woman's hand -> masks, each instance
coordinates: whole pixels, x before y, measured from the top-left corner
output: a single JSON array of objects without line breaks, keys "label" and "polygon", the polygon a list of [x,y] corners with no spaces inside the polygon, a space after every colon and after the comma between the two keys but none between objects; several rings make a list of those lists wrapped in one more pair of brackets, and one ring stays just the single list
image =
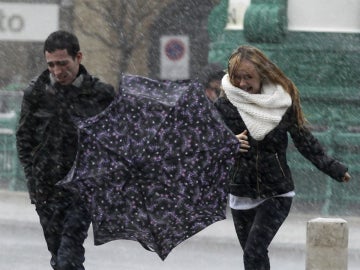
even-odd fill
[{"label": "woman's hand", "polygon": [[342,177],[343,182],[349,182],[351,178],[350,174],[347,172],[346,172],[343,178]]},{"label": "woman's hand", "polygon": [[243,132],[237,135],[236,136],[237,140],[238,139],[240,143],[240,152],[248,152],[248,150],[250,147],[248,140],[247,131],[248,130],[244,130]]}]

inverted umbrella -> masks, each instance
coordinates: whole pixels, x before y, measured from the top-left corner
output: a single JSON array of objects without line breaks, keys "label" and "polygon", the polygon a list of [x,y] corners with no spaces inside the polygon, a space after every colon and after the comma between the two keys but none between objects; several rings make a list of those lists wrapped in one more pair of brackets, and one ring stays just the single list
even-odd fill
[{"label": "inverted umbrella", "polygon": [[156,252],[163,261],[175,246],[217,221],[225,219],[227,196],[226,188],[230,169],[234,162],[233,158],[240,144],[230,130],[225,127],[216,110],[203,93],[203,88],[198,83],[190,81],[159,81],[139,76],[124,75],[117,97],[105,111],[91,118],[78,122],[79,147],[76,160],[70,172],[59,184],[80,193],[92,217],[95,246],[117,239],[126,239],[138,241],[144,248]]}]

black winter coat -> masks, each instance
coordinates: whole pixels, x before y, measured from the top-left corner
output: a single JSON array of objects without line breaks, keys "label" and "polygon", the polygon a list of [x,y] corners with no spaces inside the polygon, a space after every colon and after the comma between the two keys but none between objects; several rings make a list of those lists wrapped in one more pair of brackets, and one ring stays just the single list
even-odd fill
[{"label": "black winter coat", "polygon": [[115,95],[114,88],[110,85],[102,82],[96,78],[88,74],[85,68],[81,64],[79,73],[83,78],[80,88],[73,85],[66,86],[62,86],[58,84],[51,85],[49,71],[44,71],[36,80],[32,81],[24,93],[19,123],[16,135],[18,153],[20,161],[23,165],[30,197],[32,203],[43,202],[52,198],[60,196],[68,196],[67,192],[54,185],[65,176],[72,166],[77,152],[77,129],[74,120],[77,118],[84,118],[96,115],[107,107],[111,102]]},{"label": "black winter coat", "polygon": [[[239,197],[265,198],[286,193],[290,191],[294,190],[294,184],[287,161],[286,152],[288,144],[288,132],[291,136],[294,144],[300,153],[311,162],[320,170],[336,180],[340,182],[347,169],[344,165],[327,155],[319,142],[306,127],[300,129],[297,123],[294,110],[291,106],[284,115],[278,126],[265,136],[263,140],[257,141],[248,134],[250,147],[248,153],[239,153],[236,159],[236,164],[233,170],[230,182],[230,193]],[[232,131],[234,134],[238,134],[247,129],[245,124],[235,106],[226,98],[223,97],[218,99],[215,105],[222,116],[225,123]]]}]

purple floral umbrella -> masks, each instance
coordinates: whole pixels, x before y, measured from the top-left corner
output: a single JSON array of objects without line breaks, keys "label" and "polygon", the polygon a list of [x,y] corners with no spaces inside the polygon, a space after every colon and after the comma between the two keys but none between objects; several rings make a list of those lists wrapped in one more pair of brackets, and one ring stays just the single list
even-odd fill
[{"label": "purple floral umbrella", "polygon": [[158,81],[138,76],[124,75],[117,97],[105,111],[91,118],[79,122],[79,147],[75,163],[68,175],[60,184],[81,194],[91,214],[93,227],[95,246],[117,239],[135,240],[148,250],[155,251],[163,261],[174,247],[215,222],[225,219],[227,196],[226,188],[230,169],[234,162],[233,158],[240,145],[231,131],[224,126],[216,110],[203,93],[203,88],[198,83],[190,81]]}]

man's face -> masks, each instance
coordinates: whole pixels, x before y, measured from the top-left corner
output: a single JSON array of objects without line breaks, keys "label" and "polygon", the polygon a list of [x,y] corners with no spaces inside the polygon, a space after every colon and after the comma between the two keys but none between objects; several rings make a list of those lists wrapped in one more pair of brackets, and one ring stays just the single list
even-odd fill
[{"label": "man's face", "polygon": [[207,96],[211,101],[215,102],[217,98],[218,98],[220,93],[221,81],[219,80],[214,80],[210,82],[208,87],[205,90],[205,92]]},{"label": "man's face", "polygon": [[45,52],[45,58],[47,63],[48,69],[53,76],[57,83],[64,85],[70,85],[76,78],[79,70],[79,66],[81,62],[82,57],[82,53],[79,51],[74,60],[69,54],[66,49],[61,50],[57,50],[53,52]]}]

